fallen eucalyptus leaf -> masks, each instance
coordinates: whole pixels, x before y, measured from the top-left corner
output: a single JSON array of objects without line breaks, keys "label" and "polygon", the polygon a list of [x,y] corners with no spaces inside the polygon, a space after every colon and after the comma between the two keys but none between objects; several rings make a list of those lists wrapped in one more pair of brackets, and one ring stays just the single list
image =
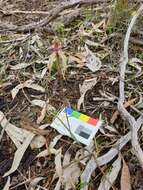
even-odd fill
[{"label": "fallen eucalyptus leaf", "polygon": [[45,137],[44,137],[40,135],[36,136],[35,136],[31,142],[30,145],[32,149],[35,149],[43,147],[46,143],[46,141]]},{"label": "fallen eucalyptus leaf", "polygon": [[121,175],[121,179],[120,183],[121,187],[121,190],[131,190],[131,189],[130,174],[128,166],[125,161],[126,160],[122,159],[123,163],[123,165]]},{"label": "fallen eucalyptus leaf", "polygon": [[[15,153],[13,162],[10,170],[4,174],[4,177],[9,175],[15,171],[18,167],[23,156],[26,150],[32,141],[32,140],[34,137],[36,135],[24,129],[19,128],[15,126],[8,122],[3,112],[0,112],[0,123],[1,125],[5,130],[9,136],[15,144],[17,148],[16,152]],[[38,136],[37,141],[37,146],[43,146],[40,144],[43,144],[43,140],[41,143],[41,138],[40,136],[40,140]],[[40,126],[41,128],[44,126]]]},{"label": "fallen eucalyptus leaf", "polygon": [[119,156],[114,162],[112,165],[112,169],[104,176],[102,177],[101,182],[99,186],[98,190],[104,190],[102,189],[107,190],[109,190],[111,188],[117,177],[121,168],[121,157],[119,154]]},{"label": "fallen eucalyptus leaf", "polygon": [[36,187],[41,180],[46,179],[43,177],[38,177],[34,178],[30,183],[29,186],[29,190],[35,190]]},{"label": "fallen eucalyptus leaf", "polygon": [[37,124],[40,124],[44,119],[46,115],[47,107],[47,103],[45,103],[41,111],[41,113],[39,117],[37,119]]},{"label": "fallen eucalyptus leaf", "polygon": [[45,91],[45,89],[39,85],[38,84],[34,84],[34,81],[32,80],[28,80],[23,83],[18,85],[13,89],[11,90],[12,98],[14,99],[19,91],[21,89],[26,87],[27,88],[31,88],[35,90],[40,91],[44,93]]},{"label": "fallen eucalyptus leaf", "polygon": [[90,40],[86,40],[85,43],[90,46],[99,47],[104,47],[106,46],[102,45],[101,44]]},{"label": "fallen eucalyptus leaf", "polygon": [[[91,178],[91,176],[94,170],[98,167],[97,164],[97,162],[99,166],[105,165],[106,164],[110,162],[119,152],[129,141],[131,138],[131,132],[128,132],[128,133],[120,138],[117,142],[113,148],[112,148],[106,153],[102,156],[98,157],[96,161],[95,160],[93,156],[88,163],[87,163],[85,168],[81,176],[81,182],[86,183],[84,184],[88,184]],[[83,190],[88,190],[88,185],[86,185],[86,186],[81,189]]]},{"label": "fallen eucalyptus leaf", "polygon": [[47,70],[47,67],[43,69],[40,76],[40,79],[43,79],[46,74]]},{"label": "fallen eucalyptus leaf", "polygon": [[60,168],[58,168],[58,173],[59,173],[58,175],[59,179],[54,190],[56,189],[60,189],[61,186],[64,187],[65,190],[75,189],[79,179],[80,173],[81,172],[77,162],[73,162],[70,164],[71,160],[70,162],[71,154],[67,151],[64,156],[63,163],[62,165],[61,162],[61,156],[60,154],[57,160],[57,164],[61,165],[60,166]]},{"label": "fallen eucalyptus leaf", "polygon": [[84,98],[87,91],[91,89],[95,86],[97,82],[97,78],[93,78],[91,79],[85,80],[80,88],[80,92],[81,96],[78,101],[77,106],[78,110],[80,110],[81,105],[84,104]]},{"label": "fallen eucalyptus leaf", "polygon": [[107,125],[105,126],[104,127],[104,128],[112,132],[117,133],[118,133],[116,129],[114,127]]},{"label": "fallen eucalyptus leaf", "polygon": [[[81,172],[79,167],[77,163],[77,162],[70,164],[70,160],[71,156],[68,151],[67,151],[64,157],[63,163],[63,167],[65,167],[65,169],[63,169],[62,184],[63,184],[65,188],[64,189],[66,190],[75,189],[79,179],[80,173]],[[69,167],[66,167],[67,166]]]},{"label": "fallen eucalyptus leaf", "polygon": [[4,175],[4,177],[8,176],[14,172],[15,171],[16,171],[25,152],[28,147],[30,144],[32,140],[35,135],[36,134],[29,134],[22,144],[21,143],[21,147],[20,145],[15,153],[13,162],[11,167],[9,171],[7,171]]},{"label": "fallen eucalyptus leaf", "polygon": [[140,59],[136,58],[131,58],[133,59],[130,59],[128,64],[138,70],[138,73],[137,71],[136,75],[140,75],[142,71],[142,69],[140,65],[138,64],[143,64],[143,63]]},{"label": "fallen eucalyptus leaf", "polygon": [[11,139],[14,143],[17,148],[22,145],[20,144],[26,139],[27,135],[31,134],[30,133],[30,132],[23,129],[19,128],[14,125],[10,123],[9,122],[6,118],[3,112],[0,111],[0,122],[1,126],[6,132]]},{"label": "fallen eucalyptus leaf", "polygon": [[31,101],[32,105],[38,106],[42,108],[45,106],[46,102],[42,100],[35,99]]},{"label": "fallen eucalyptus leaf", "polygon": [[95,56],[95,54],[90,50],[89,49],[87,45],[85,45],[86,55],[86,65],[92,72],[96,72],[97,71],[101,68],[102,64],[101,59],[100,61],[99,57]]},{"label": "fallen eucalyptus leaf", "polygon": [[57,182],[55,187],[54,190],[60,190],[61,188],[61,183],[60,178]]},{"label": "fallen eucalyptus leaf", "polygon": [[32,65],[32,63],[19,63],[19,64],[12,66],[10,66],[10,69],[13,70],[19,70],[25,68],[26,68]]},{"label": "fallen eucalyptus leaf", "polygon": [[55,108],[48,103],[48,101],[45,101],[36,99],[31,101],[32,105],[38,106],[42,108],[40,116],[37,118],[37,124],[40,124],[43,120],[45,117],[47,111],[49,114],[54,112],[57,110]]},{"label": "fallen eucalyptus leaf", "polygon": [[49,146],[50,148],[54,148],[58,141],[61,139],[62,135],[60,134],[61,135],[57,135],[51,142]]},{"label": "fallen eucalyptus leaf", "polygon": [[58,176],[60,180],[62,177],[63,172],[62,163],[61,164],[62,160],[61,162],[62,155],[62,151],[63,150],[59,149],[57,155],[55,157],[55,165],[56,173]]},{"label": "fallen eucalyptus leaf", "polygon": [[37,158],[42,157],[48,156],[50,154],[55,154],[55,156],[58,152],[58,150],[54,148],[55,146],[62,136],[63,135],[57,135],[51,142],[49,146],[46,150],[44,150],[41,152],[36,156]]}]

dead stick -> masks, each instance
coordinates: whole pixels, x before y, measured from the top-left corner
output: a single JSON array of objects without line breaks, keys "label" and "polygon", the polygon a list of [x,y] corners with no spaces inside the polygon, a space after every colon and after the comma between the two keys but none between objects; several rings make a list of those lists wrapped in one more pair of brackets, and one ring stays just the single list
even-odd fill
[{"label": "dead stick", "polygon": [[38,22],[34,22],[26,25],[20,26],[13,25],[13,27],[11,27],[7,26],[5,30],[21,32],[25,32],[36,29],[37,28],[43,27],[44,26],[48,24],[53,20],[58,17],[59,14],[66,9],[68,9],[78,5],[80,6],[83,5],[90,5],[100,3],[106,3],[111,1],[108,0],[78,0],[72,3],[68,3],[64,5],[59,6],[50,11],[48,16]]},{"label": "dead stick", "polygon": [[143,152],[140,146],[138,139],[137,129],[138,125],[138,121],[141,121],[142,123],[139,124],[143,124],[143,123],[142,114],[138,120],[137,120],[128,112],[124,106],[125,96],[125,73],[127,64],[129,59],[128,58],[128,53],[129,41],[131,33],[133,27],[136,22],[137,19],[143,11],[143,3],[138,10],[134,15],[132,18],[127,30],[124,42],[124,50],[122,56],[120,60],[120,73],[119,90],[119,94],[118,109],[123,119],[129,124],[131,132],[131,140],[133,149],[135,154],[139,161],[142,168],[143,168]]},{"label": "dead stick", "polygon": [[30,11],[16,10],[10,11],[0,10],[0,13],[1,11],[4,15],[8,15],[19,14],[36,14],[47,15],[50,13],[46,11]]}]

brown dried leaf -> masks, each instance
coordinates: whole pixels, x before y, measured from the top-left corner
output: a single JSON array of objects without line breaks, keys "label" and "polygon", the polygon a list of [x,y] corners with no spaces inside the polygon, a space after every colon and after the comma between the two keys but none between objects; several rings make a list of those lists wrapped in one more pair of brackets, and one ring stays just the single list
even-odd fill
[{"label": "brown dried leaf", "polygon": [[37,124],[40,124],[44,119],[46,115],[47,108],[47,104],[46,102],[41,111],[41,113],[40,115],[37,119]]},{"label": "brown dried leaf", "polygon": [[50,132],[41,128],[39,128],[39,126],[35,123],[34,123],[29,119],[25,117],[27,116],[21,115],[21,119],[20,124],[22,128],[26,129],[26,130],[38,135],[43,135],[41,136],[46,135],[50,134],[48,133]]},{"label": "brown dried leaf", "polygon": [[82,68],[85,64],[84,61],[85,63],[85,56],[83,55],[75,54],[74,56],[69,54],[68,64],[69,63],[70,64],[75,63],[79,64],[77,66],[78,68]]},{"label": "brown dried leaf", "polygon": [[126,163],[124,159],[123,160],[123,164],[121,178],[120,184],[121,186],[121,190],[131,190],[130,175],[129,169],[127,164]]}]

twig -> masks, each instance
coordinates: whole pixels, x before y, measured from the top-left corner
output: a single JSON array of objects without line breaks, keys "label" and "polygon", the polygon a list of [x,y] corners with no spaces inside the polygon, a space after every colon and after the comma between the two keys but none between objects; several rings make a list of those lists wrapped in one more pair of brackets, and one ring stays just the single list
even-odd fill
[{"label": "twig", "polygon": [[118,109],[121,114],[122,118],[128,123],[129,123],[131,130],[132,137],[131,138],[132,146],[134,150],[134,152],[139,161],[142,168],[143,168],[143,152],[140,146],[138,139],[137,130],[138,124],[140,124],[140,127],[143,123],[142,115],[137,121],[136,121],[134,117],[126,110],[123,104],[124,104],[125,98],[125,74],[126,68],[128,61],[128,51],[130,35],[133,27],[138,17],[139,17],[143,10],[143,4],[142,4],[136,13],[133,17],[131,21],[127,30],[124,42],[124,47],[123,54],[120,60],[120,75],[119,90],[119,94]]},{"label": "twig", "polygon": [[0,10],[0,13],[1,11],[4,15],[8,15],[19,14],[35,14],[48,15],[49,13],[50,12],[44,11],[30,11],[16,10],[10,11],[6,10],[8,11],[2,10]]},{"label": "twig", "polygon": [[6,31],[8,30],[10,31],[25,32],[36,29],[37,28],[43,27],[44,26],[48,24],[53,20],[58,17],[59,14],[66,9],[68,9],[78,5],[80,6],[83,5],[88,5],[100,3],[106,3],[110,1],[108,0],[87,0],[89,1],[85,0],[78,0],[72,3],[68,3],[60,6],[60,5],[49,12],[49,15],[43,19],[42,18],[39,22],[35,22],[25,25],[21,26],[17,26],[15,25],[8,27],[10,26],[5,26],[7,27],[2,29]]}]

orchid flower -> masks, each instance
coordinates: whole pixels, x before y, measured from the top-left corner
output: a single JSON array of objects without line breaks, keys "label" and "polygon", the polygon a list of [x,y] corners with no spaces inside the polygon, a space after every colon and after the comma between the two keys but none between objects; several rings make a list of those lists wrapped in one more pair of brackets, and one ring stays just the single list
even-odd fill
[{"label": "orchid flower", "polygon": [[62,48],[60,40],[56,37],[52,42],[52,48],[51,46],[52,52],[53,53],[49,56],[49,60],[48,67],[50,75],[51,75],[52,70],[55,69],[63,76],[64,79],[65,77],[65,72],[67,68],[67,58],[62,50]]}]

